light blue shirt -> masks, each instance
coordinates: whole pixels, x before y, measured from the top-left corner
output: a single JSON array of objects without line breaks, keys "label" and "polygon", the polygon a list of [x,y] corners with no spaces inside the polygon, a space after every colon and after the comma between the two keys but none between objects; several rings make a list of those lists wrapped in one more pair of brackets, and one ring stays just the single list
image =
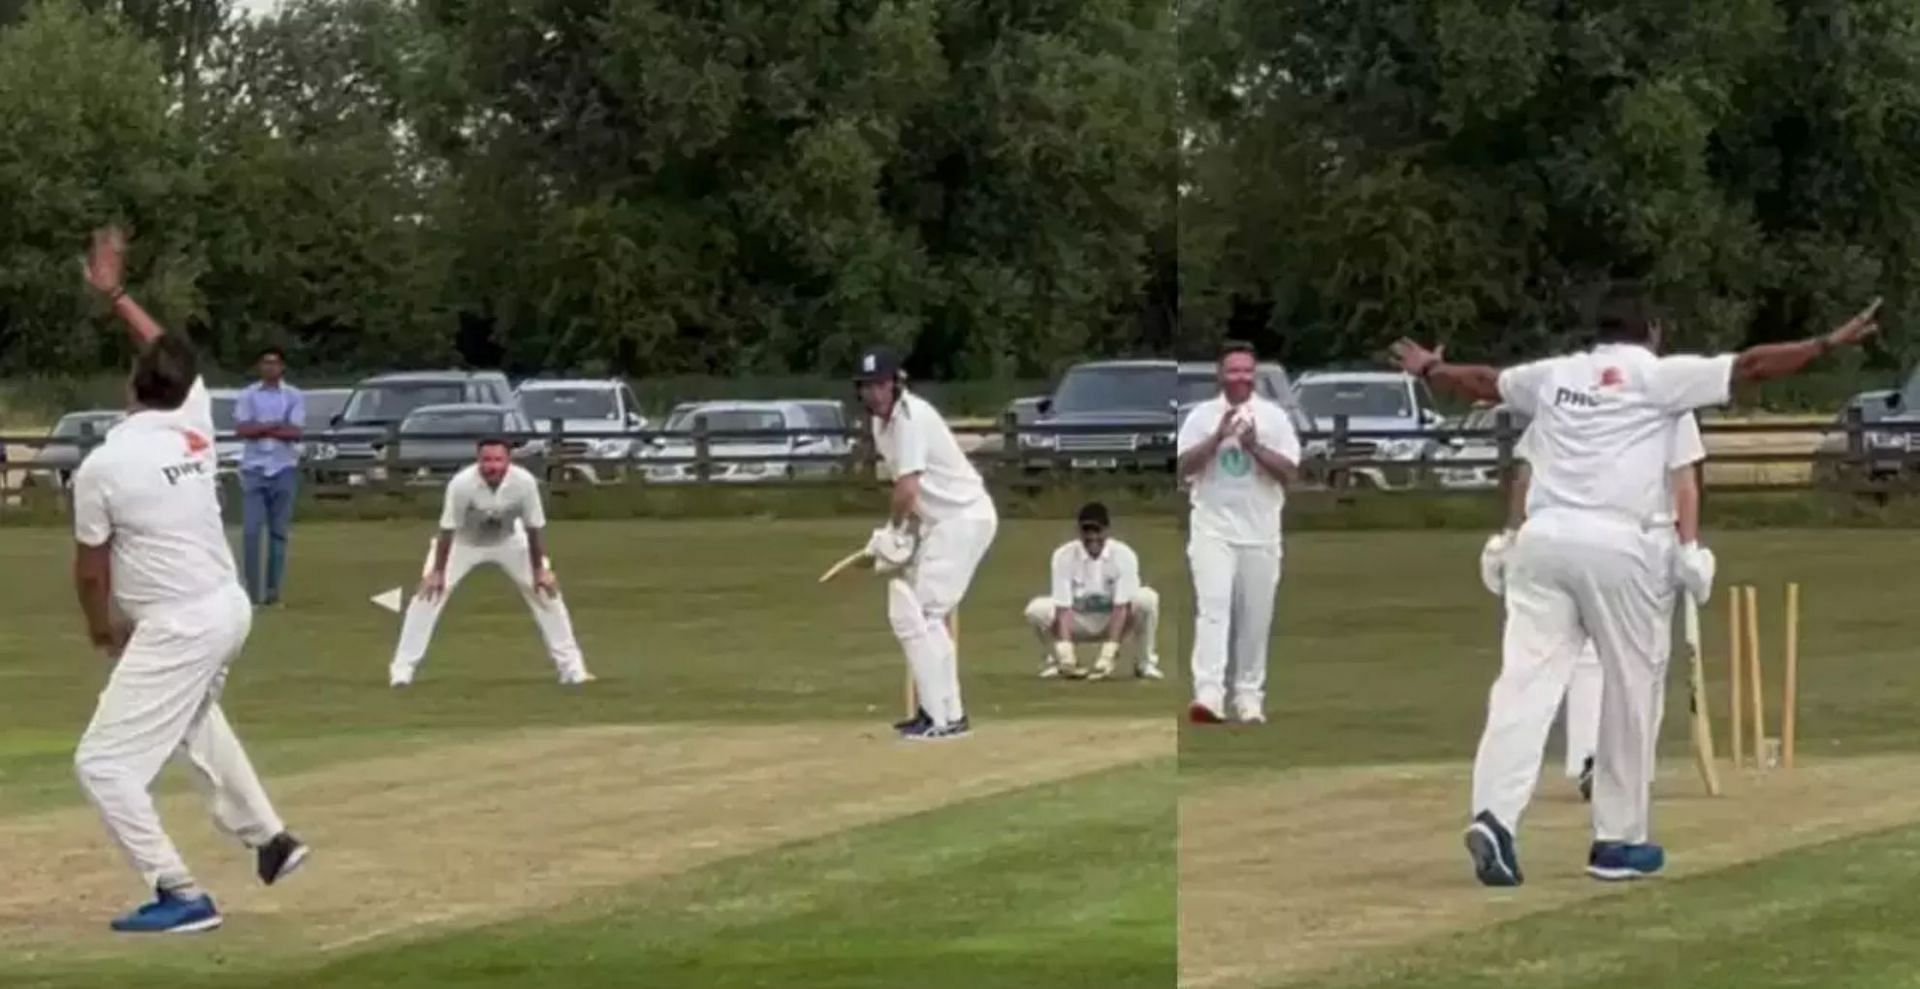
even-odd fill
[{"label": "light blue shirt", "polygon": [[[235,408],[235,424],[285,424],[304,428],[304,397],[297,388],[284,382],[271,387],[257,382],[246,387],[237,398]],[[241,461],[241,470],[274,476],[295,467],[298,460],[298,444],[271,437],[256,437],[245,441]]]}]

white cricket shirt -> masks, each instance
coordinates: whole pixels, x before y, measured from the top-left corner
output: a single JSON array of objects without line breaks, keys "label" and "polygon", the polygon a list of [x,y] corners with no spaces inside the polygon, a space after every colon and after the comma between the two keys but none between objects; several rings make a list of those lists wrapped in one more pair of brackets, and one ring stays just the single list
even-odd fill
[{"label": "white cricket shirt", "polygon": [[[1692,413],[1686,413],[1675,418],[1667,462],[1665,497],[1662,509],[1652,517],[1652,521],[1663,526],[1674,521],[1674,505],[1672,481],[1672,472],[1695,464],[1705,459],[1706,452],[1698,421]],[[1515,447],[1516,456],[1531,463],[1531,441],[1534,434],[1531,423]]]},{"label": "white cricket shirt", "polygon": [[[1233,545],[1271,545],[1280,542],[1285,493],[1283,485],[1259,467],[1237,438],[1223,442],[1211,462],[1192,478],[1190,488],[1192,532]],[[1298,464],[1301,458],[1300,440],[1287,413],[1278,405],[1255,394],[1246,402],[1253,412],[1256,442]],[[1181,456],[1209,440],[1230,408],[1223,396],[1217,396],[1192,408],[1181,428],[1176,451]]]},{"label": "white cricket shirt", "polygon": [[1558,509],[1613,515],[1647,527],[1672,516],[1668,472],[1674,452],[1676,416],[1729,401],[1734,355],[1658,357],[1642,345],[1608,344],[1586,352],[1521,365],[1500,373],[1499,390],[1504,401],[1532,419],[1531,482],[1526,509],[1529,518]]},{"label": "white cricket shirt", "polygon": [[518,465],[510,465],[497,487],[490,486],[481,475],[477,463],[461,469],[447,484],[439,528],[454,531],[456,541],[478,548],[496,547],[513,538],[526,528],[545,528],[546,520],[538,483],[531,473]]},{"label": "white cricket shirt", "polygon": [[1109,537],[1099,557],[1091,556],[1082,542],[1076,539],[1060,546],[1051,558],[1051,595],[1055,607],[1090,614],[1109,614],[1115,607],[1131,604],[1141,588],[1140,566],[1136,553],[1122,541]]},{"label": "white cricket shirt", "polygon": [[995,511],[982,479],[935,408],[912,392],[901,390],[890,418],[873,417],[871,429],[876,450],[895,479],[916,473],[921,475],[917,514],[924,523],[932,524],[952,519],[994,517]]},{"label": "white cricket shirt", "polygon": [[222,521],[217,488],[217,457],[211,402],[203,381],[196,379],[183,406],[172,411],[138,410],[113,428],[77,469],[73,484],[75,540],[92,548],[111,542],[111,587],[117,606],[137,622],[158,605],[196,600],[239,582]]}]

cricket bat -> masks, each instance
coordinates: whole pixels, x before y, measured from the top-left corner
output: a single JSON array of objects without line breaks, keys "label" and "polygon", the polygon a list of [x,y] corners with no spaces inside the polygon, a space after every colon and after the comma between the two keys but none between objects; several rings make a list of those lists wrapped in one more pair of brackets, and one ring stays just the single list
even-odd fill
[{"label": "cricket bat", "polygon": [[1688,593],[1684,602],[1684,631],[1690,660],[1690,711],[1695,760],[1710,796],[1720,796],[1721,789],[1716,770],[1705,680],[1698,602]]},{"label": "cricket bat", "polygon": [[818,583],[824,584],[832,580],[851,567],[862,564],[871,560],[871,554],[864,548],[838,561],[825,571],[818,579]]}]

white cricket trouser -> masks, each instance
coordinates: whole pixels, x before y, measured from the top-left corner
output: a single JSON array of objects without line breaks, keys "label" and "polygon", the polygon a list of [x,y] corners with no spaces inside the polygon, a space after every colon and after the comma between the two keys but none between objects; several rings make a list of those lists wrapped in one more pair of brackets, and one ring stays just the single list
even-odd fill
[{"label": "white cricket trouser", "polygon": [[[474,546],[455,537],[449,550],[444,591],[431,599],[416,594],[408,604],[400,637],[390,665],[391,679],[410,681],[422,661],[443,608],[462,579],[477,566],[494,564],[510,576],[532,613],[553,663],[563,683],[576,681],[586,673],[584,658],[574,638],[569,613],[561,596],[548,597],[536,589],[526,536],[522,532],[495,546]],[[423,574],[431,568],[434,549],[431,541]]]},{"label": "white cricket trouser", "polygon": [[1593,642],[1589,638],[1582,645],[1574,660],[1562,710],[1562,731],[1565,750],[1565,774],[1568,779],[1577,779],[1584,770],[1585,760],[1595,755],[1599,730],[1600,708],[1604,674]]},{"label": "white cricket trouser", "polygon": [[253,606],[238,582],[205,598],[141,609],[132,636],[114,668],[76,752],[75,765],[80,784],[148,888],[178,888],[194,881],[179,853],[163,829],[148,789],[170,756],[184,754],[220,828],[249,847],[263,846],[284,828],[218,702],[230,665],[242,650],[251,627]]},{"label": "white cricket trouser", "polygon": [[922,708],[937,726],[945,726],[964,717],[955,645],[945,623],[948,615],[958,608],[997,532],[998,515],[990,514],[977,518],[957,518],[927,525],[922,530],[918,556],[910,569],[888,581],[888,619],[894,634],[901,643]]},{"label": "white cricket trouser", "polygon": [[1591,637],[1603,669],[1592,810],[1596,840],[1636,843],[1648,841],[1652,772],[1669,649],[1675,589],[1672,573],[1674,538],[1671,526],[1647,527],[1595,513],[1542,513],[1523,525],[1509,558],[1502,671],[1490,694],[1488,723],[1476,761],[1472,811],[1487,810],[1514,831],[1537,781],[1546,736],[1584,639]]},{"label": "white cricket trouser", "polygon": [[1232,689],[1235,711],[1243,715],[1262,713],[1276,588],[1281,580],[1282,550],[1281,545],[1235,545],[1195,532],[1189,541],[1188,554],[1195,587],[1196,626],[1191,661],[1196,701],[1217,713],[1224,713],[1230,659],[1234,675]]},{"label": "white cricket trouser", "polygon": [[[1154,656],[1161,597],[1151,588],[1143,586],[1129,603],[1129,626],[1123,630],[1122,641],[1136,646],[1141,661]],[[1026,609],[1025,617],[1041,642],[1046,660],[1051,661],[1051,650],[1056,638],[1057,605],[1049,595],[1033,598]],[[1104,642],[1109,639],[1113,612],[1085,612],[1071,611],[1069,618],[1069,633],[1074,643]]]}]

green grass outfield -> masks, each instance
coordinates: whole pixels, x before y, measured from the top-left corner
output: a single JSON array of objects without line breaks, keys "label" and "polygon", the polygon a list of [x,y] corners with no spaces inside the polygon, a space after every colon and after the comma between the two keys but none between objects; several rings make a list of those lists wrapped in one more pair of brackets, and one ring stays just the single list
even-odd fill
[{"label": "green grass outfield", "polygon": [[[879,583],[862,573],[822,587],[816,575],[866,537],[861,521],[806,522],[558,522],[552,553],[597,684],[559,688],[528,614],[503,577],[481,570],[455,593],[414,688],[389,691],[384,672],[399,620],[368,602],[371,593],[416,579],[430,529],[422,523],[330,523],[296,527],[286,607],[260,612],[226,704],[284,816],[317,847],[308,869],[272,891],[249,881],[247,856],[218,838],[175,769],[164,776],[162,811],[190,861],[227,910],[227,927],[204,937],[143,940],[108,935],[104,922],[142,894],[73,785],[68,760],[106,669],[84,646],[68,580],[69,537],[57,528],[0,531],[7,567],[0,616],[0,870],[0,986],[101,986],[164,978],[204,985],[820,987],[1167,986],[1175,979],[1175,762],[1170,718],[1185,688],[1178,682],[1050,683],[1033,677],[1040,651],[1019,619],[1027,598],[1044,591],[1046,558],[1072,523],[1008,520],[962,611],[962,665],[975,737],[943,746],[906,746],[890,738],[904,679]],[[1121,525],[1176,611],[1185,611],[1176,526],[1168,518]],[[1175,667],[1176,622],[1166,623],[1160,649]]]},{"label": "green grass outfield", "polygon": [[[1914,986],[1911,945],[1920,879],[1920,671],[1911,606],[1915,564],[1909,535],[1895,531],[1750,531],[1708,534],[1720,560],[1717,593],[1703,614],[1711,710],[1726,795],[1708,799],[1692,763],[1682,665],[1669,685],[1654,835],[1669,845],[1669,873],[1626,889],[1585,879],[1587,809],[1561,774],[1557,728],[1538,797],[1519,835],[1526,887],[1485,891],[1474,882],[1458,837],[1468,813],[1467,777],[1497,661],[1498,608],[1476,576],[1482,533],[1312,533],[1290,539],[1276,628],[1267,727],[1181,729],[1183,987],[1661,987]],[[1726,586],[1743,582],[1759,586],[1768,733],[1778,734],[1784,583],[1802,585],[1797,769],[1791,773],[1735,772],[1728,763]]]}]

